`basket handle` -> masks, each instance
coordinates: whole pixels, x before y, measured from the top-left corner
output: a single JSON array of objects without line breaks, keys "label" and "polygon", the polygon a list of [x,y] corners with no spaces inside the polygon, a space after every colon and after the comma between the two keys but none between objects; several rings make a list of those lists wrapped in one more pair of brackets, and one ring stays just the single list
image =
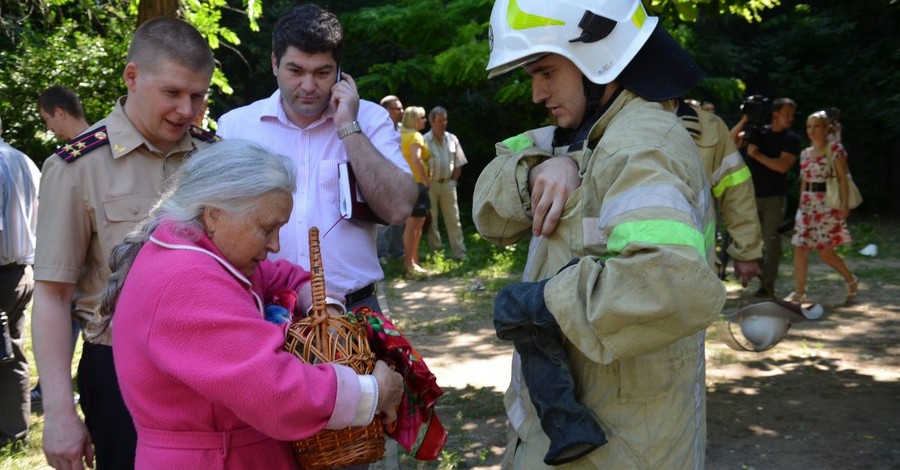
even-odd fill
[{"label": "basket handle", "polygon": [[313,324],[316,325],[326,320],[329,316],[326,307],[326,291],[320,245],[319,234],[319,229],[316,227],[310,227],[309,232],[310,264],[312,303],[312,310],[308,316],[314,320]]}]

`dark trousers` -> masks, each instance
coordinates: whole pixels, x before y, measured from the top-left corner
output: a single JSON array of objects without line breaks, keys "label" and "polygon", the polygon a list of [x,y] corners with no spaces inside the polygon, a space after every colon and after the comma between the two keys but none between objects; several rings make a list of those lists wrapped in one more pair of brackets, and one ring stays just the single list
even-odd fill
[{"label": "dark trousers", "polygon": [[354,303],[346,305],[347,312],[352,312],[356,308],[365,306],[369,308],[378,313],[383,314],[383,312],[378,301],[377,295],[372,295],[359,300]]},{"label": "dark trousers", "polygon": [[13,355],[13,361],[0,364],[0,448],[14,441],[26,439],[30,416],[30,379],[29,366],[24,353],[24,344],[23,331],[25,327],[25,310],[32,297],[34,284],[32,268],[25,265],[10,264],[0,267],[0,308],[6,313]]},{"label": "dark trousers", "polygon": [[377,250],[379,258],[389,256],[395,258],[402,258],[405,252],[402,237],[405,227],[405,223],[401,223],[385,226],[380,225],[376,227],[376,234]]},{"label": "dark trousers", "polygon": [[540,420],[542,428],[552,442],[543,462],[549,465],[560,465],[579,458],[607,442],[605,434],[588,409],[576,400],[576,389],[560,327],[544,304],[543,291],[544,283],[524,283],[502,289],[495,302],[494,313],[494,323],[498,338],[512,341],[521,359],[523,379],[529,390],[529,395]]},{"label": "dark trousers", "polygon": [[84,342],[78,370],[78,384],[81,397],[81,406],[85,416],[85,421],[93,442],[98,470],[133,470],[137,437],[132,419],[123,401],[114,366],[111,346],[91,344]]},{"label": "dark trousers", "polygon": [[761,284],[771,296],[776,296],[775,288],[782,251],[781,235],[777,231],[779,227],[784,222],[786,209],[786,198],[782,196],[756,198],[758,214],[763,242],[763,258],[761,264]]}]

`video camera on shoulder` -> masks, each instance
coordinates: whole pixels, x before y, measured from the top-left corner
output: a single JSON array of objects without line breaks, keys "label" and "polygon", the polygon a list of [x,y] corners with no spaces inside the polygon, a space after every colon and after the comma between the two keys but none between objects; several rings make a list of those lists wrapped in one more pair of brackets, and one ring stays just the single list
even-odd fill
[{"label": "video camera on shoulder", "polygon": [[747,116],[748,120],[744,128],[744,139],[747,143],[758,144],[763,130],[771,114],[771,106],[769,98],[759,95],[752,95],[745,98],[740,107],[741,113]]}]

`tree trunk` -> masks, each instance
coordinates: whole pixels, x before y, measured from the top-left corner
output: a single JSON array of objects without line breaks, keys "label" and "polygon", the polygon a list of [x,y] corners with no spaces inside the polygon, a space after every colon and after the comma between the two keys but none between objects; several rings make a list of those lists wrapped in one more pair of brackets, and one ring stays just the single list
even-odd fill
[{"label": "tree trunk", "polygon": [[175,18],[179,17],[180,0],[140,0],[138,8],[138,14],[137,25],[138,27],[146,21],[156,17],[171,17]]}]

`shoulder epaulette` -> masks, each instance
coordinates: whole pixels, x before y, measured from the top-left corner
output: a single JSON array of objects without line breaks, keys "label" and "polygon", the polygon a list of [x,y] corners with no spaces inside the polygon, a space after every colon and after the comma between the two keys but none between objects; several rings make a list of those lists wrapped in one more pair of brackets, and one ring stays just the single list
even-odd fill
[{"label": "shoulder epaulette", "polygon": [[204,129],[196,126],[192,125],[189,130],[191,137],[210,143],[221,141],[222,139],[213,132]]},{"label": "shoulder epaulette", "polygon": [[68,163],[72,162],[97,148],[109,144],[109,138],[106,130],[106,126],[100,126],[76,137],[59,148],[53,153]]}]

